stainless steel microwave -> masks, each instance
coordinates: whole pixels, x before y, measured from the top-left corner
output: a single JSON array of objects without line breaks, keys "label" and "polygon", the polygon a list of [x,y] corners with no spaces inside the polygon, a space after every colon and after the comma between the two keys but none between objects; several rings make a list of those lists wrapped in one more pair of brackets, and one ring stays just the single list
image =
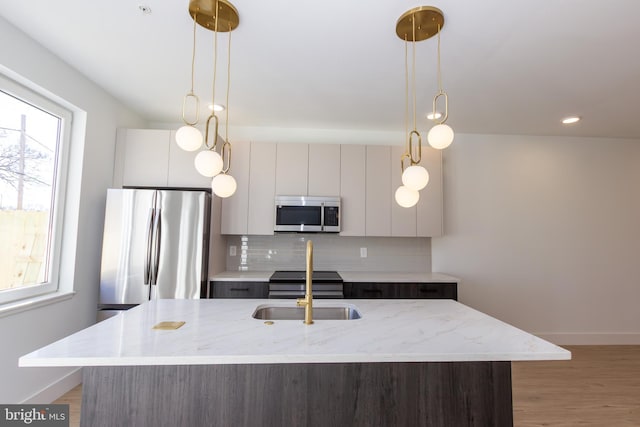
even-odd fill
[{"label": "stainless steel microwave", "polygon": [[322,232],[335,233],[340,232],[340,207],[341,203],[339,197],[290,196],[276,196],[275,201],[275,220],[274,231],[279,232]]}]

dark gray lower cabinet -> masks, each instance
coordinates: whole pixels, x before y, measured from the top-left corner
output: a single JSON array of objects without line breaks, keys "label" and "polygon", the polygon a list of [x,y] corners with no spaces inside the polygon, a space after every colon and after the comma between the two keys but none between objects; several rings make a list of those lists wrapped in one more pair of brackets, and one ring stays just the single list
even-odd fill
[{"label": "dark gray lower cabinet", "polygon": [[513,427],[510,362],[487,362],[274,364],[232,365],[142,366],[83,367],[83,389],[81,425],[87,427],[115,426],[158,427],[168,426],[265,427],[479,427]]},{"label": "dark gray lower cabinet", "polygon": [[450,299],[457,300],[457,283],[444,283],[440,282],[436,283],[391,283],[387,282],[383,283],[375,282],[355,282],[344,284],[345,298],[356,299],[375,299],[379,298],[386,299]]},{"label": "dark gray lower cabinet", "polygon": [[232,281],[211,281],[210,286],[210,298],[268,298],[269,286],[268,282],[233,281]]}]

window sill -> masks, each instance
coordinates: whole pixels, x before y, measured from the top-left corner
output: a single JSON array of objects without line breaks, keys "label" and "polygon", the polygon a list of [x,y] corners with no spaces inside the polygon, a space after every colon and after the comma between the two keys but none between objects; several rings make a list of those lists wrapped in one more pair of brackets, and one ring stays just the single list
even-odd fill
[{"label": "window sill", "polygon": [[75,295],[75,291],[60,291],[48,294],[7,303],[0,306],[0,318],[26,311],[28,311],[40,307],[55,303],[70,299]]}]

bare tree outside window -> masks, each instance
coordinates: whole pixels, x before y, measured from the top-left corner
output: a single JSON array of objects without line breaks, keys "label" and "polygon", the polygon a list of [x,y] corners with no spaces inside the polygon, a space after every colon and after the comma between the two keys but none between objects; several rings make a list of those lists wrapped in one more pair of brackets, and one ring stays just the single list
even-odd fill
[{"label": "bare tree outside window", "polygon": [[47,281],[51,232],[51,216],[55,192],[55,178],[58,147],[60,137],[61,119],[48,112],[4,92],[0,90],[0,291],[39,284]]}]

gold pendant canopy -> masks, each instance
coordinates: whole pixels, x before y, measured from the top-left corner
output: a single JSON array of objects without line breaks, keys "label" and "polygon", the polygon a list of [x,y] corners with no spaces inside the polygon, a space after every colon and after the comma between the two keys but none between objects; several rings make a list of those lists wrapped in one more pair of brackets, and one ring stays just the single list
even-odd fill
[{"label": "gold pendant canopy", "polygon": [[[409,10],[399,17],[396,26],[396,33],[400,39],[412,42],[425,40],[437,34],[440,27],[440,31],[444,25],[444,17],[442,11],[436,7],[428,6],[421,6]],[[415,21],[415,41],[414,38],[414,19]]]},{"label": "gold pendant canopy", "polygon": [[234,30],[239,24],[239,15],[237,9],[229,2],[225,0],[217,0],[218,7],[217,14],[215,10],[216,0],[190,0],[189,7],[190,16],[195,19],[197,23],[208,30],[215,31],[215,22],[218,17],[217,32],[226,32]]}]

